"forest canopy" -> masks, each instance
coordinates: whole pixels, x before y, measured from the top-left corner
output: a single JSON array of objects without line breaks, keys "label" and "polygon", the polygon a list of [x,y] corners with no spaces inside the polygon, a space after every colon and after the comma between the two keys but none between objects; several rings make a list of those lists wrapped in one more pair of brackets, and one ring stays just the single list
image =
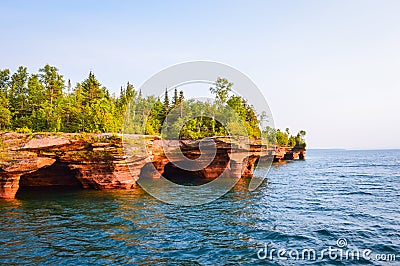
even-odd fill
[{"label": "forest canopy", "polygon": [[27,67],[20,66],[15,73],[11,73],[8,69],[0,70],[0,131],[15,131],[24,133],[37,132],[105,132],[119,133],[123,132],[162,135],[166,138],[193,139],[215,136],[222,136],[231,134],[248,136],[252,138],[262,138],[282,146],[305,146],[304,138],[307,133],[303,130],[295,135],[290,134],[288,127],[285,131],[278,130],[268,127],[260,129],[260,122],[263,118],[243,97],[232,94],[233,83],[220,77],[210,89],[216,100],[207,102],[195,100],[186,100],[183,91],[176,88],[172,91],[165,90],[165,97],[143,96],[129,81],[125,86],[121,86],[119,95],[111,94],[108,89],[99,82],[92,71],[87,78],[73,87],[70,80],[66,80],[55,66],[46,65],[36,73],[28,74]]}]

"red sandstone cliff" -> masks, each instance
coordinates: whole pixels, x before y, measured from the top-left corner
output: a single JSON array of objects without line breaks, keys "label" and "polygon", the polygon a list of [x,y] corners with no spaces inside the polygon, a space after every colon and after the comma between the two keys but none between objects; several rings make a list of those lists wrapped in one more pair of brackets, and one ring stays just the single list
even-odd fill
[{"label": "red sandstone cliff", "polygon": [[[0,133],[0,198],[14,198],[20,186],[75,186],[85,188],[103,189],[120,188],[129,189],[133,187],[140,176],[157,178],[161,175],[181,175],[187,173],[201,178],[212,179],[223,173],[236,177],[252,175],[255,163],[262,156],[273,155],[276,161],[288,159],[304,159],[304,150],[288,148],[268,149],[261,143],[253,142],[245,145],[240,142],[233,142],[227,138],[215,138],[200,147],[199,141],[180,141],[176,140],[166,141],[159,140],[158,136],[147,136],[133,135],[128,138],[129,145],[123,145],[122,137],[110,134],[71,134],[67,133],[52,135],[47,133],[30,135],[14,133]],[[184,170],[177,166],[183,159],[182,155],[189,159],[196,159],[199,167],[193,171]],[[206,151],[215,149],[215,153]]]}]

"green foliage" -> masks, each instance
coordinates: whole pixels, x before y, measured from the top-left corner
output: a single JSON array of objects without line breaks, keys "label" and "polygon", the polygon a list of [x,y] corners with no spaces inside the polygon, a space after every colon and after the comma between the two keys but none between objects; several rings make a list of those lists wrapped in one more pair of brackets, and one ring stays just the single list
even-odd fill
[{"label": "green foliage", "polygon": [[21,127],[23,128],[18,128],[15,130],[17,133],[30,134],[33,132],[27,127]]},{"label": "green foliage", "polygon": [[296,135],[295,140],[296,146],[303,148],[306,148],[306,144],[305,139],[306,131],[302,130]]},{"label": "green foliage", "polygon": [[211,93],[215,94],[216,96],[216,100],[221,104],[225,104],[228,98],[228,96],[232,89],[233,83],[231,83],[226,79],[222,78],[218,78],[215,84],[215,87],[211,87],[210,89]]},{"label": "green foliage", "polygon": [[268,142],[286,146],[298,146],[305,147],[305,131],[300,131],[296,136],[290,135],[288,128],[285,132],[268,127],[260,133],[259,125],[266,119],[265,114],[257,115],[253,106],[249,105],[245,99],[232,93],[233,84],[224,78],[218,78],[214,86],[210,88],[210,92],[215,95],[215,101],[186,100],[183,91],[174,90],[171,99],[167,89],[162,100],[153,96],[143,97],[142,92],[137,92],[130,82],[121,88],[119,97],[111,96],[107,88],[103,87],[92,71],[87,78],[73,87],[69,79],[65,87],[64,78],[54,66],[46,65],[36,74],[28,74],[26,67],[21,66],[12,76],[8,69],[0,70],[0,130],[13,130],[21,132],[101,132],[143,134],[154,134],[161,135],[166,138],[197,139],[220,135],[231,135],[248,136],[252,138],[265,138]]},{"label": "green foliage", "polygon": [[39,76],[41,81],[43,85],[44,86],[46,99],[50,101],[50,104],[53,104],[54,101],[62,96],[62,93],[65,86],[63,76],[58,73],[58,69],[55,67],[47,64],[43,68],[39,69]]},{"label": "green foliage", "polygon": [[286,132],[282,132],[278,129],[276,132],[276,140],[278,145],[283,146],[288,146],[288,142],[289,138],[287,133]]},{"label": "green foliage", "polygon": [[0,91],[0,130],[4,130],[8,128],[10,126],[11,122],[11,113],[9,109],[8,108],[8,101],[4,92],[2,91]]},{"label": "green foliage", "polygon": [[164,100],[163,105],[164,103],[164,112],[166,116],[170,108],[169,99],[169,97],[167,89],[165,89],[165,93]]},{"label": "green foliage", "polygon": [[92,104],[94,101],[102,99],[106,95],[105,88],[101,88],[101,86],[100,82],[96,79],[94,74],[91,71],[87,79],[83,81],[81,85],[82,89],[81,93],[83,98],[83,104],[85,105]]},{"label": "green foliage", "polygon": [[22,116],[26,115],[26,111],[27,107],[26,104],[28,99],[27,98],[28,92],[27,83],[28,77],[27,68],[20,66],[17,71],[11,76],[10,87],[7,94],[9,101],[9,106],[11,111],[13,115],[13,120]]},{"label": "green foliage", "polygon": [[178,91],[175,87],[174,91],[173,102],[173,107],[175,107],[179,104],[180,100],[178,95]]},{"label": "green foliage", "polygon": [[9,69],[3,69],[5,70],[0,70],[0,89],[3,94],[6,95],[8,91],[10,82],[10,73]]},{"label": "green foliage", "polygon": [[262,137],[266,139],[268,143],[280,146],[285,146],[294,147],[305,148],[306,146],[305,137],[306,133],[304,130],[298,131],[300,132],[296,135],[292,135],[290,132],[289,128],[285,128],[285,133],[278,129],[276,130],[270,127],[266,127],[266,129],[261,133]]}]

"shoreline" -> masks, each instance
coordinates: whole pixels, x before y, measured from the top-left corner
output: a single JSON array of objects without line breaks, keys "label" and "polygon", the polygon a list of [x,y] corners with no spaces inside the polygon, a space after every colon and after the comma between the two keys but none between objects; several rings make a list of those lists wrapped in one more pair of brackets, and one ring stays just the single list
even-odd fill
[{"label": "shoreline", "polygon": [[[305,149],[297,147],[268,147],[259,140],[250,140],[246,139],[234,141],[226,137],[213,137],[211,142],[203,143],[200,150],[200,141],[184,140],[161,140],[158,136],[150,135],[131,135],[127,137],[120,134],[102,133],[40,133],[26,134],[10,132],[2,132],[0,136],[0,198],[13,199],[20,187],[60,186],[99,189],[130,189],[134,187],[138,178],[157,178],[164,177],[171,180],[176,176],[202,180],[207,182],[223,174],[235,178],[252,176],[255,165],[261,161],[272,161],[281,163],[290,160],[305,160]],[[199,170],[191,171],[181,169],[175,165],[184,159],[195,160],[201,157],[199,164],[209,161]]]}]

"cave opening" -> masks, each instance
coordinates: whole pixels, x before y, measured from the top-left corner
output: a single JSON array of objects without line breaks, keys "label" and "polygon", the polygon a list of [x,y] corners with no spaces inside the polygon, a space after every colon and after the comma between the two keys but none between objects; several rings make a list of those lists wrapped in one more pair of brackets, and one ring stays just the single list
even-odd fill
[{"label": "cave opening", "polygon": [[22,175],[19,181],[19,190],[35,189],[36,190],[52,188],[57,187],[57,188],[74,189],[81,189],[82,185],[76,177],[78,172],[69,168],[67,163],[56,162],[51,165],[47,167],[42,168],[34,172],[28,174]]},{"label": "cave opening", "polygon": [[[153,162],[145,165],[141,170],[139,177],[141,179],[158,179],[161,175],[165,178],[172,182],[180,185],[191,186],[198,186],[210,182],[218,177],[218,173],[214,174],[210,174],[213,172],[213,167],[209,168],[202,169],[197,171],[191,171],[183,169],[170,162],[159,164],[157,162]],[[221,166],[225,169],[226,165]]]},{"label": "cave opening", "polygon": [[162,173],[163,177],[175,183],[180,185],[191,186],[197,186],[205,184],[213,180],[215,178],[206,178],[203,170],[195,171],[190,171],[183,169],[180,168],[173,164],[174,163],[168,162],[164,167],[164,172]]}]

